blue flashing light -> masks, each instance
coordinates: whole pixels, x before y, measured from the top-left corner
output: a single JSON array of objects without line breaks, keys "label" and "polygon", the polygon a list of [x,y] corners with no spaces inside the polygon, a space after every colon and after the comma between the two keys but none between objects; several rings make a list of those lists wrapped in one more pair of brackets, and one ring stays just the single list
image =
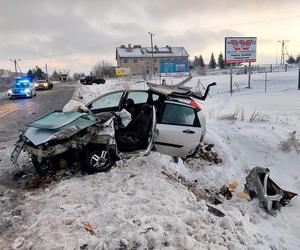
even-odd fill
[{"label": "blue flashing light", "polygon": [[22,80],[19,80],[16,82],[21,83],[30,83],[30,81],[26,79]]}]

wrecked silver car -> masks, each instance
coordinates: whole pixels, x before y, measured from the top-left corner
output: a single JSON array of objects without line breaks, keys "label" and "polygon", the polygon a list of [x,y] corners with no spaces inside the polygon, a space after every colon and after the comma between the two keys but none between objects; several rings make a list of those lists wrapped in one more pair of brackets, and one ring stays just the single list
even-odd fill
[{"label": "wrecked silver car", "polygon": [[55,169],[60,159],[70,159],[78,158],[86,170],[91,173],[110,170],[122,152],[139,152],[146,155],[153,149],[163,153],[184,158],[191,156],[195,153],[206,132],[205,116],[197,100],[205,100],[211,86],[215,85],[215,83],[209,85],[204,95],[192,92],[189,88],[177,85],[173,86],[152,84],[148,83],[149,90],[125,90],[115,91],[102,95],[79,109],[80,112],[55,112],[27,125],[28,129],[21,135],[12,154],[11,159],[13,163],[17,164],[18,157],[22,149],[30,155],[33,163],[39,173],[43,173],[48,167]]}]

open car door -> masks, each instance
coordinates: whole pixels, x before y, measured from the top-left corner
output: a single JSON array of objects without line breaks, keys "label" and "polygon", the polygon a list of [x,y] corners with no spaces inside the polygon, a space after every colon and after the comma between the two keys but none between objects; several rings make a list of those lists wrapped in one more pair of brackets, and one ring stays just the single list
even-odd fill
[{"label": "open car door", "polygon": [[196,109],[190,106],[183,103],[174,102],[170,101],[165,101],[162,111],[159,115],[158,120],[156,127],[158,133],[154,141],[154,145],[157,151],[170,155],[174,156],[178,156],[184,158],[189,154],[196,149],[200,142],[201,135],[202,131],[201,125],[198,117]]}]

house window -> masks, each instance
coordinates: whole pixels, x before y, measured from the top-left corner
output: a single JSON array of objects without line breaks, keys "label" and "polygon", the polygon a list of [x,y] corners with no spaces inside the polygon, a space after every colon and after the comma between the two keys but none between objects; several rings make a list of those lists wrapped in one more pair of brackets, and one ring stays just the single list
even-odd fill
[{"label": "house window", "polygon": [[134,63],[137,63],[138,61],[135,57],[133,60]]},{"label": "house window", "polygon": [[128,59],[126,58],[124,58],[123,61],[124,63],[128,63]]}]

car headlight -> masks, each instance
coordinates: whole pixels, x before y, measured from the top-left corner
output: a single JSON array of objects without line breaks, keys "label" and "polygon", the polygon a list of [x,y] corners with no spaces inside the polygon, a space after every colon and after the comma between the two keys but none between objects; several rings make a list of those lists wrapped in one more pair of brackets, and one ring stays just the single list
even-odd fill
[{"label": "car headlight", "polygon": [[39,86],[36,82],[35,85],[35,87],[38,87]]},{"label": "car headlight", "polygon": [[48,86],[48,83],[46,83],[42,84],[46,87]]},{"label": "car headlight", "polygon": [[8,91],[8,94],[12,94],[12,90],[10,88]]},{"label": "car headlight", "polygon": [[30,91],[29,87],[28,89],[27,87],[24,91],[24,93],[29,93]]}]

